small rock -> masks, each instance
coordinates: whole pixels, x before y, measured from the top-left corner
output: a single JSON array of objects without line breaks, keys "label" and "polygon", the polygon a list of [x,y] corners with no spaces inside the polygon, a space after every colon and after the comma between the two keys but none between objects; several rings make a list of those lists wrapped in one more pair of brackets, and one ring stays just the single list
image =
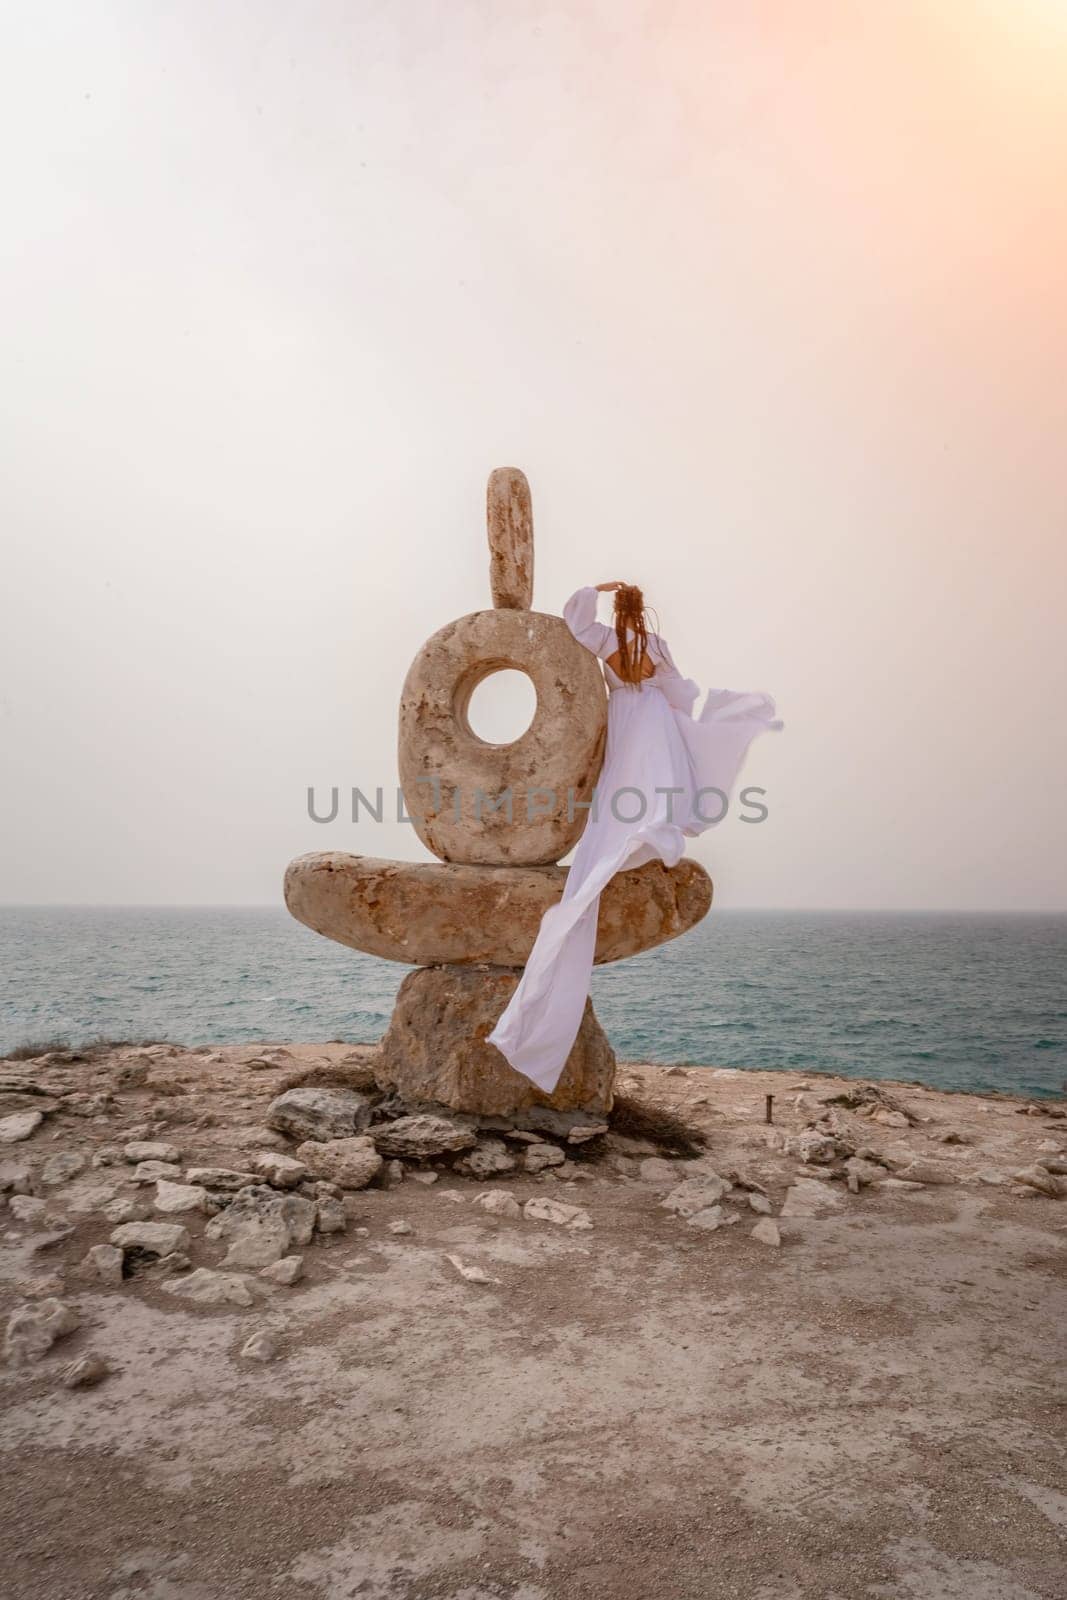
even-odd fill
[{"label": "small rock", "polygon": [[38,1111],[23,1111],[0,1118],[0,1143],[9,1144],[29,1139],[44,1120],[42,1113]]},{"label": "small rock", "polygon": [[385,1164],[384,1170],[388,1175],[389,1184],[392,1188],[405,1180],[405,1170],[402,1162],[397,1159],[392,1159]]},{"label": "small rock", "polygon": [[426,1186],[430,1186],[438,1181],[439,1174],[435,1171],[416,1171],[411,1173],[410,1177],[415,1181]]},{"label": "small rock", "polygon": [[779,1228],[776,1222],[770,1217],[764,1217],[751,1229],[751,1237],[768,1246],[777,1247],[781,1246],[781,1237]]},{"label": "small rock", "polygon": [[721,1177],[710,1175],[702,1177],[687,1178],[659,1202],[662,1207],[674,1211],[684,1217],[689,1217],[709,1207],[716,1205],[723,1197],[729,1187]]},{"label": "small rock", "polygon": [[281,1349],[281,1341],[275,1333],[266,1329],[261,1329],[251,1335],[242,1347],[241,1357],[266,1363],[276,1359]]},{"label": "small rock", "polygon": [[86,1353],[65,1367],[61,1374],[61,1380],[64,1386],[69,1389],[94,1386],[107,1377],[112,1369],[104,1358],[94,1353]]},{"label": "small rock", "polygon": [[122,1152],[112,1147],[102,1147],[93,1153],[90,1164],[95,1169],[118,1165],[123,1161]]},{"label": "small rock", "polygon": [[523,1213],[526,1218],[532,1220],[543,1220],[575,1230],[584,1230],[593,1228],[593,1222],[588,1212],[581,1207],[560,1202],[551,1199],[538,1197],[527,1201],[523,1208]]},{"label": "small rock", "polygon": [[28,1195],[14,1194],[9,1201],[9,1208],[12,1215],[19,1221],[33,1224],[43,1222],[47,1207],[46,1200]]},{"label": "small rock", "polygon": [[347,1228],[347,1215],[343,1202],[337,1197],[322,1193],[316,1200],[316,1228],[319,1233],[326,1234],[345,1232]]},{"label": "small rock", "polygon": [[155,1161],[171,1164],[180,1164],[183,1152],[176,1146],[165,1142],[149,1140],[134,1140],[124,1146],[123,1154],[127,1162],[135,1164],[147,1161]]},{"label": "small rock", "polygon": [[162,1278],[174,1273],[184,1272],[188,1270],[191,1264],[190,1258],[183,1252],[175,1251],[138,1265],[137,1272],[147,1274],[153,1277]]},{"label": "small rock", "polygon": [[475,1197],[474,1203],[490,1214],[518,1218],[522,1213],[521,1208],[515,1197],[502,1188],[483,1192]]},{"label": "small rock", "polygon": [[0,1161],[0,1193],[30,1194],[32,1189],[31,1170],[25,1163],[13,1160]]},{"label": "small rock", "polygon": [[82,1276],[95,1279],[111,1286],[121,1286],[123,1279],[123,1250],[111,1244],[100,1244],[91,1248],[80,1264],[79,1270]]},{"label": "small rock", "polygon": [[749,1207],[754,1211],[763,1215],[771,1215],[773,1208],[770,1199],[764,1194],[757,1192],[750,1192],[747,1196]]},{"label": "small rock", "polygon": [[473,1147],[477,1141],[477,1133],[466,1123],[428,1113],[419,1113],[377,1125],[370,1133],[381,1156],[409,1159],[421,1159]]},{"label": "small rock", "polygon": [[564,1151],[555,1145],[543,1143],[529,1145],[525,1152],[523,1164],[527,1172],[536,1173],[550,1167],[561,1167],[567,1162]]},{"label": "small rock", "polygon": [[1015,1172],[1011,1176],[1015,1183],[1032,1189],[1050,1198],[1058,1198],[1067,1192],[1067,1183],[1042,1166],[1035,1165]]},{"label": "small rock", "polygon": [[281,1153],[267,1150],[260,1152],[253,1158],[251,1165],[258,1174],[262,1175],[271,1186],[280,1189],[292,1189],[308,1175],[308,1166],[302,1161]]},{"label": "small rock", "polygon": [[607,1134],[609,1130],[609,1125],[603,1121],[593,1124],[579,1124],[571,1127],[567,1132],[567,1142],[576,1145],[584,1143]]},{"label": "small rock", "polygon": [[845,1168],[850,1180],[855,1179],[857,1187],[880,1181],[888,1175],[885,1167],[857,1155],[846,1159]]},{"label": "small rock", "polygon": [[102,1206],[101,1211],[105,1218],[115,1224],[123,1223],[134,1219],[143,1214],[144,1208],[141,1203],[131,1198],[117,1198]]},{"label": "small rock", "polygon": [[316,1176],[332,1180],[346,1190],[357,1190],[367,1187],[382,1167],[382,1158],[371,1137],[361,1135],[327,1140],[313,1140],[298,1146],[297,1155]]},{"label": "small rock", "polygon": [[897,1128],[906,1128],[910,1126],[909,1118],[901,1111],[889,1109],[881,1106],[876,1106],[870,1114],[872,1120],[882,1125]]},{"label": "small rock", "polygon": [[841,1152],[840,1142],[831,1135],[822,1133],[816,1130],[807,1130],[792,1140],[787,1148],[806,1164],[826,1165],[834,1161]]},{"label": "small rock", "polygon": [[683,1213],[686,1218],[687,1225],[708,1231],[715,1231],[721,1227],[739,1220],[734,1216],[728,1216],[720,1204],[714,1204],[703,1208],[691,1214]]},{"label": "small rock", "polygon": [[182,1168],[179,1163],[147,1160],[137,1164],[131,1176],[131,1181],[144,1185],[154,1184],[161,1180],[175,1182],[181,1180]]},{"label": "small rock", "polygon": [[480,1266],[465,1264],[460,1257],[447,1253],[446,1258],[464,1280],[474,1283],[484,1285],[499,1283],[500,1280],[489,1276]]},{"label": "small rock", "polygon": [[151,1063],[145,1059],[132,1058],[119,1065],[115,1073],[114,1081],[117,1088],[124,1089],[129,1089],[141,1087],[146,1083]]},{"label": "small rock", "polygon": [[410,1235],[414,1231],[410,1223],[405,1220],[401,1219],[389,1223],[389,1232],[395,1235]]},{"label": "small rock", "polygon": [[1060,1155],[1064,1153],[1059,1142],[1055,1139],[1047,1139],[1041,1141],[1037,1147],[1039,1154],[1043,1154]]},{"label": "small rock", "polygon": [[828,1184],[807,1177],[797,1179],[787,1192],[781,1211],[781,1216],[810,1217],[818,1216],[824,1211],[841,1207],[842,1197]]},{"label": "small rock", "polygon": [[967,1145],[972,1142],[969,1137],[955,1130],[949,1130],[940,1135],[939,1142],[946,1145]]},{"label": "small rock", "polygon": [[72,1307],[55,1298],[49,1297],[35,1304],[21,1307],[11,1314],[7,1327],[4,1348],[10,1361],[15,1365],[42,1357],[58,1339],[76,1330],[80,1325],[80,1318]]},{"label": "small rock", "polygon": [[501,1139],[482,1139],[475,1147],[456,1162],[453,1170],[466,1176],[483,1179],[515,1170],[517,1162]]},{"label": "small rock", "polygon": [[347,1088],[301,1086],[288,1090],[272,1102],[268,1110],[266,1120],[271,1128],[303,1141],[339,1141],[360,1133],[369,1125],[373,1102],[365,1095]]},{"label": "small rock", "polygon": [[924,1185],[949,1185],[958,1182],[957,1174],[951,1169],[930,1161],[914,1160],[895,1169],[895,1176],[902,1180]]},{"label": "small rock", "polygon": [[111,1244],[123,1250],[138,1249],[160,1256],[187,1248],[189,1244],[189,1233],[183,1225],[146,1221],[132,1221],[123,1224],[114,1229],[110,1236]]},{"label": "small rock", "polygon": [[86,1156],[73,1152],[55,1153],[45,1161],[40,1174],[42,1182],[51,1187],[65,1182],[83,1170],[86,1165]]},{"label": "small rock", "polygon": [[293,1245],[305,1246],[311,1242],[316,1216],[316,1204],[310,1200],[291,1194],[279,1194],[264,1184],[241,1188],[227,1208],[207,1224],[205,1235],[212,1240],[226,1240],[230,1245],[221,1266],[231,1268],[260,1268],[291,1253]]},{"label": "small rock", "polygon": [[1059,1155],[1040,1155],[1035,1163],[1036,1167],[1042,1168],[1054,1176],[1067,1176],[1067,1158]]},{"label": "small rock", "polygon": [[891,1189],[901,1191],[921,1191],[925,1186],[922,1182],[917,1180],[900,1178],[894,1176],[882,1178],[874,1186],[880,1189]]},{"label": "small rock", "polygon": [[161,1286],[165,1291],[198,1304],[208,1305],[229,1304],[246,1307],[255,1303],[244,1277],[238,1274],[202,1268],[198,1268],[186,1276],[170,1279]]},{"label": "small rock", "polygon": [[206,1189],[198,1185],[176,1183],[160,1180],[157,1185],[154,1201],[155,1210],[165,1214],[175,1214],[193,1211],[205,1212],[208,1207],[208,1193]]},{"label": "small rock", "polygon": [[255,1173],[216,1167],[192,1167],[185,1173],[185,1183],[191,1185],[218,1192],[234,1192],[260,1181],[260,1177]]},{"label": "small rock", "polygon": [[989,1186],[1002,1186],[1007,1181],[1003,1174],[991,1169],[987,1169],[977,1173],[977,1178],[980,1183]]},{"label": "small rock", "polygon": [[304,1268],[303,1256],[295,1254],[282,1258],[259,1270],[259,1277],[274,1283],[287,1286],[293,1285],[303,1276]]}]

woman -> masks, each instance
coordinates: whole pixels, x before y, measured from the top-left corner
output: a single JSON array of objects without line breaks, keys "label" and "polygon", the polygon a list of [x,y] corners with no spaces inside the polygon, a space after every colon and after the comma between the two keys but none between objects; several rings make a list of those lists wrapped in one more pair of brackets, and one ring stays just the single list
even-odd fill
[{"label": "woman", "polygon": [[[607,743],[593,810],[576,849],[561,900],[545,913],[521,980],[489,1038],[511,1064],[548,1094],[555,1088],[578,1031],[587,997],[596,939],[599,896],[614,873],[658,858],[672,867],[683,855],[685,839],[720,821],[749,744],[761,731],[780,728],[772,698],[764,694],[709,690],[698,720],[692,714],[699,687],[678,672],[665,641],[649,629],[641,589],[614,581],[578,590],[564,607],[564,619],[577,640],[601,659],[609,691]],[[614,591],[614,627],[596,621],[597,593]]]}]

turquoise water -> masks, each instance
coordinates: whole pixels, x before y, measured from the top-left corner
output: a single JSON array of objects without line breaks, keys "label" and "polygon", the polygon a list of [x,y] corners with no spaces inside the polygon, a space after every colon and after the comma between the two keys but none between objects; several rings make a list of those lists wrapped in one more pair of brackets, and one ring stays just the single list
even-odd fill
[{"label": "turquoise water", "polygon": [[[1061,1094],[1067,1072],[1067,916],[849,913],[715,912],[699,928],[670,945],[594,972],[593,994],[598,1014],[621,1058],[791,1070],[822,1069],[859,1077],[915,1079],[946,1088]],[[159,1037],[185,1043],[376,1038],[386,1025],[396,988],[408,969],[340,948],[296,924],[282,909],[120,909],[0,908],[0,1052],[38,1038]]]}]

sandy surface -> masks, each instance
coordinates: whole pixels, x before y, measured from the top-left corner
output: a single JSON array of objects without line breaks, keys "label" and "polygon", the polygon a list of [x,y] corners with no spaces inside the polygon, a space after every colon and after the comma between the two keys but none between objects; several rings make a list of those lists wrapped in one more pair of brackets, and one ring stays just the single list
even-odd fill
[{"label": "sandy surface", "polygon": [[[615,1138],[571,1180],[522,1174],[479,1183],[450,1176],[350,1194],[348,1228],[304,1248],[305,1278],[289,1288],[253,1281],[252,1308],[184,1306],[147,1273],[110,1288],[84,1281],[76,1266],[113,1228],[98,1207],[115,1194],[151,1199],[120,1160],[38,1191],[74,1233],[35,1250],[47,1231],[0,1210],[0,1315],[51,1292],[78,1310],[82,1324],[35,1363],[0,1368],[2,1495],[0,1592],[26,1600],[246,1600],[277,1594],[310,1600],[555,1600],[559,1597],[738,1597],[742,1600],[1049,1600],[1067,1595],[1067,1406],[1062,1374],[1067,1322],[1067,1202],[980,1181],[1030,1165],[1042,1146],[1067,1147],[1067,1120],[1020,1112],[1020,1102],[888,1086],[917,1122],[901,1130],[841,1112],[843,1124],[900,1167],[913,1154],[953,1181],[851,1193],[765,1143],[764,1093],[775,1093],[775,1130],[796,1134],[847,1081],[773,1074],[625,1067],[620,1078],[637,1100],[679,1108],[708,1135],[706,1165],[763,1185],[776,1215],[798,1174],[831,1194],[821,1215],[780,1217],[780,1249],[751,1237],[758,1218],[740,1187],[724,1205],[738,1223],[703,1232],[659,1203],[691,1164],[641,1170],[641,1151]],[[110,1094],[97,1109],[64,1102],[27,1141],[0,1148],[0,1159],[40,1168],[57,1151],[91,1153],[148,1134],[180,1145],[184,1164],[244,1165],[280,1080],[345,1048],[290,1046],[280,1065],[251,1069],[252,1047],[203,1053],[154,1051],[145,1085],[117,1087],[126,1051],[84,1065],[0,1064],[52,1091]],[[587,1231],[489,1215],[472,1201],[488,1187],[582,1205],[594,1223]],[[105,1355],[113,1370],[97,1387],[65,1389],[59,1373],[87,1350]],[[202,1238],[206,1217],[187,1217],[193,1266],[217,1266],[225,1247]],[[248,1335],[265,1327],[282,1336],[279,1356],[265,1365],[240,1356]],[[498,1281],[479,1285],[459,1277],[449,1253]]]}]

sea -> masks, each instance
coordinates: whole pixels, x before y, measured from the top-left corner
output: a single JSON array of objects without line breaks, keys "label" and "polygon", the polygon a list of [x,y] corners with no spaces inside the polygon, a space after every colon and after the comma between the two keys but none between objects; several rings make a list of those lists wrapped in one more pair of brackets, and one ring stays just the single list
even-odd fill
[{"label": "sea", "polygon": [[[1067,1077],[1067,915],[760,911],[717,911],[678,941],[593,971],[592,994],[597,1013],[621,1060],[786,1071],[828,1071],[855,1078],[912,1080],[941,1088],[1046,1097],[1062,1095]],[[75,1045],[95,1038],[168,1040],[183,1044],[344,1040],[366,1042],[381,1036],[406,967],[338,947],[296,923],[282,908],[53,908],[0,907],[0,1055],[32,1041],[63,1040]]]}]

